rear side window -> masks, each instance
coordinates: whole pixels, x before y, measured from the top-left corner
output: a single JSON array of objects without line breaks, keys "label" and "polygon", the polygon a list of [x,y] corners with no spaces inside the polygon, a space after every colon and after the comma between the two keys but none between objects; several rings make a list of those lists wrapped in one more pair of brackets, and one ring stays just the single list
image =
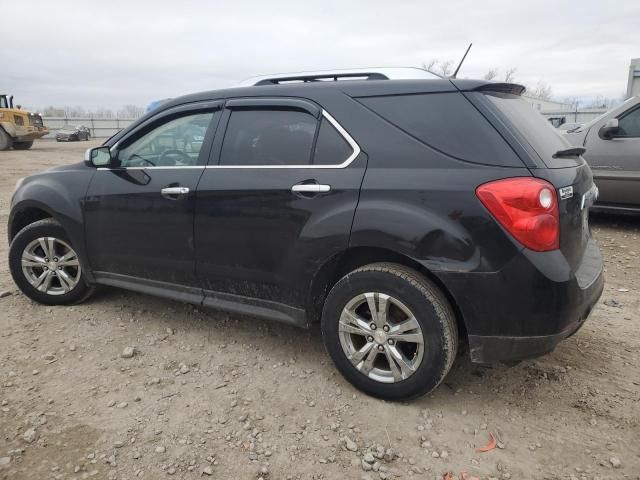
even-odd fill
[{"label": "rear side window", "polygon": [[352,154],[353,150],[344,138],[333,126],[326,118],[323,117],[317,138],[313,164],[318,165],[335,165],[343,163]]},{"label": "rear side window", "polygon": [[298,111],[261,109],[259,110],[233,110],[230,116],[223,143],[220,160],[220,165],[246,165],[253,166],[268,165],[309,165],[311,161],[311,153],[318,121],[312,116],[306,113]]},{"label": "rear side window", "polygon": [[394,125],[421,142],[450,156],[470,162],[490,165],[511,166],[522,166],[522,163],[504,140],[493,127],[461,93],[436,93],[434,94],[418,94],[359,98],[358,101]]}]

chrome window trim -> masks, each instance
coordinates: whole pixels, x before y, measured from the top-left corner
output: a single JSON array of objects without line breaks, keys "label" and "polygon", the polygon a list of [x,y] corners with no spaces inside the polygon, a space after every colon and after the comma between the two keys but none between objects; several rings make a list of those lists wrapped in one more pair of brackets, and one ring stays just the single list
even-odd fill
[{"label": "chrome window trim", "polygon": [[[105,170],[132,170],[187,169],[194,169],[198,168],[203,169],[311,169],[340,169],[345,168],[350,165],[361,152],[359,145],[343,127],[328,112],[323,109],[322,114],[332,125],[352,148],[352,152],[346,160],[340,164],[318,165],[305,164],[303,165],[207,165],[185,166],[159,166],[137,167],[124,167],[115,169],[103,167],[96,168],[98,171]],[[113,148],[115,148],[117,144]]]},{"label": "chrome window trim", "polygon": [[149,170],[153,169],[156,170],[179,169],[204,169],[207,167],[204,165],[198,165],[194,166],[188,165],[190,166],[152,166],[144,167],[140,166],[132,167],[124,167],[114,168],[98,167],[97,170],[100,171],[125,170]]}]

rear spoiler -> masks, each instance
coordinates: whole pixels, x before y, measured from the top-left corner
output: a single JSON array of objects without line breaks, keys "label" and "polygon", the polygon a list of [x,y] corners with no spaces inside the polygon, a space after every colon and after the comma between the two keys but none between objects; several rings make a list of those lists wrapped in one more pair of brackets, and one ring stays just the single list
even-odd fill
[{"label": "rear spoiler", "polygon": [[488,83],[475,88],[474,91],[487,92],[503,93],[517,95],[519,96],[523,94],[526,89],[526,87],[522,85],[511,83]]}]

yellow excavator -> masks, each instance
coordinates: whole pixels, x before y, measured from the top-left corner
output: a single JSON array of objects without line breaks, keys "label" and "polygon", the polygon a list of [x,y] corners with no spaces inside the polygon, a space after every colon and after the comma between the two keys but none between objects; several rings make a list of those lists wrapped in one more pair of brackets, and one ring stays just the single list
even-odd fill
[{"label": "yellow excavator", "polygon": [[48,134],[49,130],[43,123],[41,115],[23,110],[19,104],[14,109],[13,100],[13,96],[8,96],[5,94],[0,94],[0,150],[8,150],[12,147],[17,150],[26,150],[32,147],[34,140]]}]

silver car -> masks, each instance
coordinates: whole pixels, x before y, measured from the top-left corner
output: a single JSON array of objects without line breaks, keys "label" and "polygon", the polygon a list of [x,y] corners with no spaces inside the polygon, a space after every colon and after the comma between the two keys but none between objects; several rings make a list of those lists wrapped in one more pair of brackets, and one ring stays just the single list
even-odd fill
[{"label": "silver car", "polygon": [[640,97],[635,96],[620,105],[574,131],[564,133],[565,138],[573,145],[586,148],[586,152],[583,156],[592,169],[595,182],[600,192],[599,197],[594,209],[611,211],[640,213]]}]

